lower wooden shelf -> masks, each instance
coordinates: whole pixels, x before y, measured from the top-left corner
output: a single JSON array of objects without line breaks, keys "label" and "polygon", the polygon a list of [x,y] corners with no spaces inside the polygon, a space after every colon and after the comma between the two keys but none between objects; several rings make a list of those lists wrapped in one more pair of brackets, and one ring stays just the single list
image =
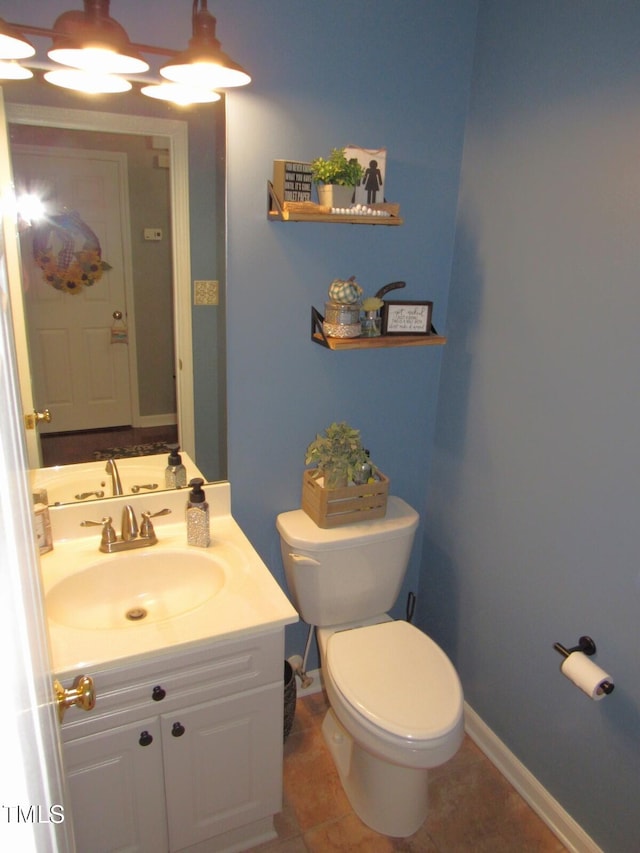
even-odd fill
[{"label": "lower wooden shelf", "polygon": [[339,338],[325,337],[320,333],[314,332],[311,339],[316,343],[332,350],[345,350],[362,349],[408,347],[442,345],[446,343],[446,337],[435,334],[427,335],[421,335],[381,336],[373,338]]},{"label": "lower wooden shelf", "polygon": [[322,326],[323,316],[312,306],[311,321],[311,340],[315,343],[332,350],[345,350],[407,347],[445,345],[447,340],[445,336],[438,335],[434,327],[429,335],[383,335],[375,337],[336,338],[325,335]]}]

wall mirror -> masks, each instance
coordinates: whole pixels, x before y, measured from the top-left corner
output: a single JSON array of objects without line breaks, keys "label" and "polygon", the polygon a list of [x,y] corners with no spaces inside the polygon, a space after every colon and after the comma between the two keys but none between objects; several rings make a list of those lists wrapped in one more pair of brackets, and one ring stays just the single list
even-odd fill
[{"label": "wall mirror", "polygon": [[[72,173],[69,185],[86,189],[71,206],[99,237],[103,259],[114,266],[86,292],[89,308],[80,308],[81,298],[44,283],[46,270],[36,263],[32,228],[21,224],[19,306],[14,306],[17,350],[22,350],[21,389],[26,401],[30,392],[35,410],[50,409],[54,418],[42,430],[42,443],[31,434],[27,442],[31,464],[48,466],[100,460],[106,448],[145,444],[150,452],[161,452],[162,441],[177,441],[209,481],[226,477],[224,326],[224,102],[184,111],[162,104],[142,104],[133,93],[117,112],[24,102],[23,89],[3,91],[16,190],[40,188],[46,194],[65,193],[67,171]],[[87,375],[80,382],[105,380],[109,392],[97,395],[111,403],[114,369],[125,375],[124,412],[96,414],[96,406],[68,405],[70,372],[78,367]],[[56,229],[48,233],[56,252],[65,250],[66,199],[55,199]],[[218,305],[210,304],[207,287],[202,298],[194,300],[193,279],[218,281]],[[194,353],[207,341],[207,361],[194,367]],[[77,333],[78,316],[89,310],[88,331]],[[75,334],[80,352],[69,358],[66,343]],[[100,363],[101,349],[118,360],[116,367]],[[102,304],[100,322],[91,317],[92,302]],[[204,441],[197,441],[198,421],[207,421]],[[62,405],[52,403],[42,394],[60,398]],[[108,288],[99,286],[111,276]],[[18,301],[12,286],[12,304]]]}]

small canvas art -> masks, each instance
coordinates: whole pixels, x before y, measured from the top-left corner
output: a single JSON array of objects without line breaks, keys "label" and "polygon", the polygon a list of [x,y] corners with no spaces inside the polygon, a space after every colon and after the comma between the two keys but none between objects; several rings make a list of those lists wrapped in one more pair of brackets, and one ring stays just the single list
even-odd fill
[{"label": "small canvas art", "polygon": [[386,195],[386,156],[387,152],[385,148],[377,149],[367,149],[352,145],[346,145],[345,150],[346,159],[356,158],[365,171],[360,184],[356,189],[355,196],[355,203],[366,205],[384,202]]},{"label": "small canvas art", "polygon": [[301,202],[307,202],[311,200],[311,191],[312,187],[311,174],[312,169],[310,163],[285,160],[274,160],[273,173],[273,187],[276,195],[280,201]]}]

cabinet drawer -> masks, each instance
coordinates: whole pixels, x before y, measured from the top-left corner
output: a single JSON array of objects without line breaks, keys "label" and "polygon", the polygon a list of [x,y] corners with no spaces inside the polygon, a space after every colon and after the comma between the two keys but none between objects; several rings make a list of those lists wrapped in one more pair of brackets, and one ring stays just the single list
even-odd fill
[{"label": "cabinet drawer", "polygon": [[130,663],[119,662],[111,668],[107,667],[87,672],[94,680],[96,692],[96,707],[88,714],[73,707],[66,713],[61,736],[66,741],[157,713],[164,713],[173,709],[235,694],[277,682],[281,683],[283,676],[284,630],[273,632],[255,635],[236,640],[219,641],[187,651],[152,657]]}]

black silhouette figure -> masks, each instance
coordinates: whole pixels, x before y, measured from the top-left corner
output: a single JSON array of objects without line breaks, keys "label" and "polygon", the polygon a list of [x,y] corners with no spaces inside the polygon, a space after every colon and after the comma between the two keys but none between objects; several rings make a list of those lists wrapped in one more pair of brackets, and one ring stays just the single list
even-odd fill
[{"label": "black silhouette figure", "polygon": [[362,183],[367,191],[367,204],[375,203],[378,190],[382,187],[382,176],[376,160],[370,160],[369,166],[366,170],[362,179]]}]

